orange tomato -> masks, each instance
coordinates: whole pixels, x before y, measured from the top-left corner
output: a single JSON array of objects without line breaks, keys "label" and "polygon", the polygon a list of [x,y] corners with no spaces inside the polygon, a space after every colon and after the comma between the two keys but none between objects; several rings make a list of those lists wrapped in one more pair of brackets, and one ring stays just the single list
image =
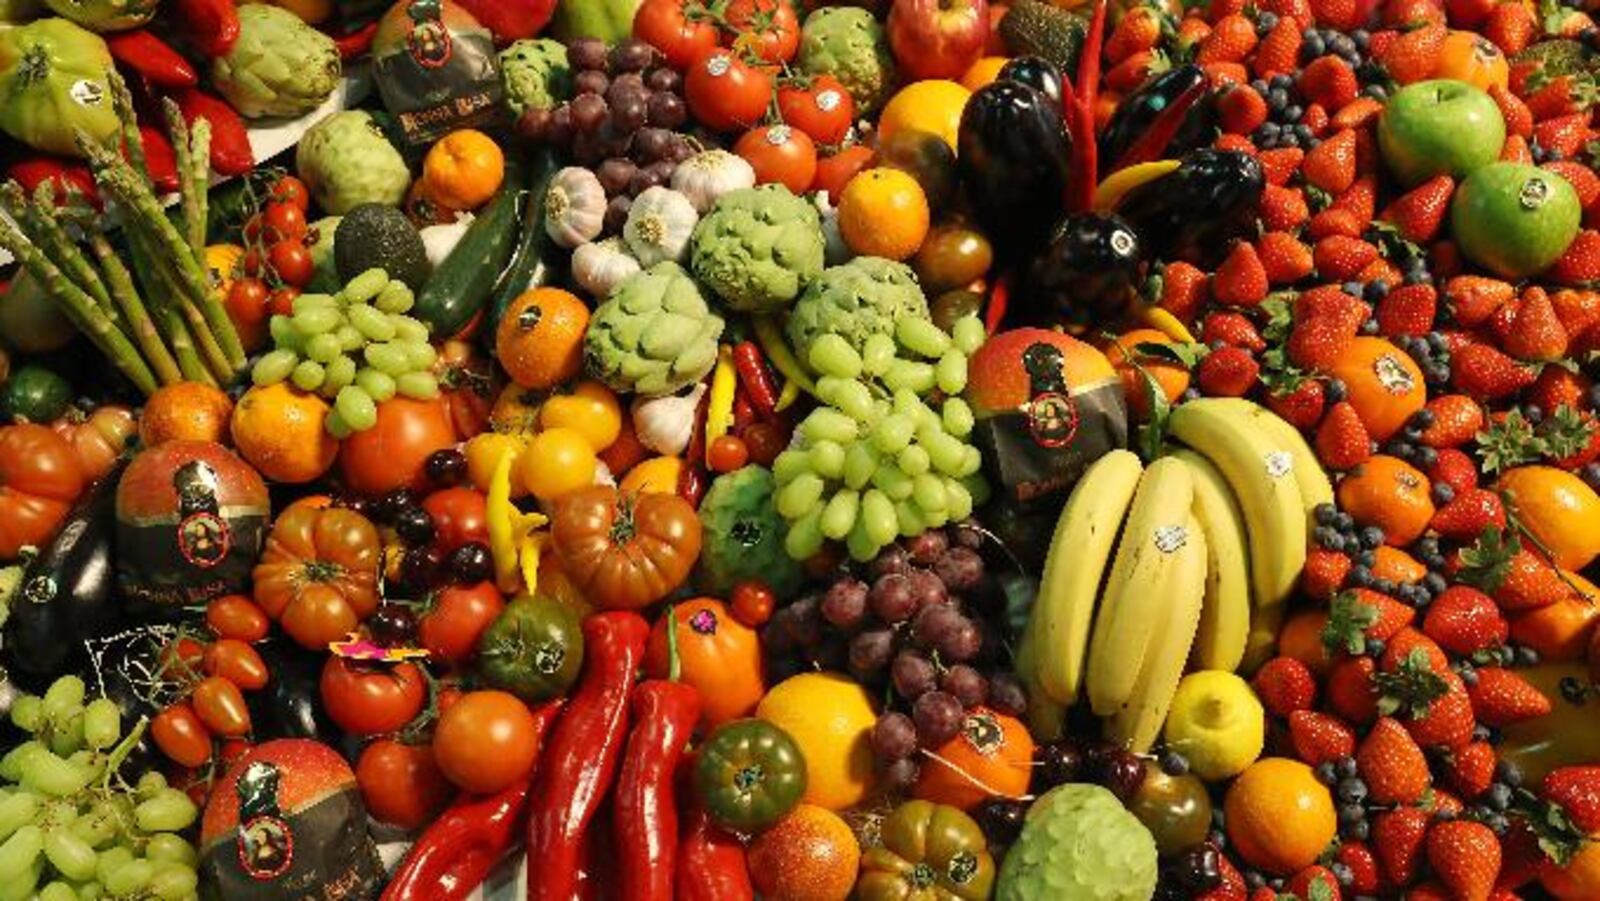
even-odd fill
[{"label": "orange tomato", "polygon": [[1438,65],[1432,77],[1440,79],[1453,79],[1466,82],[1486,91],[1493,87],[1507,88],[1509,78],[1509,66],[1504,54],[1495,43],[1477,32],[1466,30],[1451,30],[1438,51]]},{"label": "orange tomato", "polygon": [[1359,466],[1340,482],[1337,492],[1340,507],[1363,526],[1377,526],[1384,531],[1386,544],[1408,547],[1426,529],[1436,510],[1430,496],[1431,485],[1425,474],[1404,461],[1392,456],[1378,454]]},{"label": "orange tomato", "polygon": [[[323,425],[330,406],[317,395],[299,391],[285,381],[266,386],[253,387],[244,394],[232,411],[230,427],[233,444],[243,458],[269,480],[288,483],[303,483],[313,480],[328,470],[340,449],[340,442],[329,435]],[[190,418],[191,425],[213,414]]]},{"label": "orange tomato", "polygon": [[[504,452],[513,454],[513,471],[516,461],[528,444],[527,436],[498,432],[485,432],[471,438],[464,447],[468,465],[468,477],[470,482],[481,491],[487,492],[496,468]],[[513,478],[511,482],[511,496],[515,498],[525,496],[528,492],[519,479]]]},{"label": "orange tomato", "polygon": [[1107,358],[1117,370],[1132,411],[1141,419],[1148,417],[1150,396],[1144,374],[1152,377],[1169,403],[1176,403],[1190,383],[1190,373],[1187,367],[1167,357],[1138,350],[1140,344],[1170,345],[1174,343],[1171,338],[1159,330],[1146,328],[1131,330],[1113,338],[1105,348]]},{"label": "orange tomato", "polygon": [[568,291],[540,286],[512,300],[500,322],[496,334],[496,356],[516,384],[528,389],[548,389],[576,377],[581,366],[584,335],[589,321],[589,310],[582,300]]},{"label": "orange tomato", "polygon": [[598,455],[600,459],[614,476],[621,478],[641,462],[648,458],[651,452],[640,442],[630,417],[623,417],[617,439]]},{"label": "orange tomato", "polygon": [[617,395],[603,384],[594,380],[584,380],[547,398],[540,408],[538,422],[541,429],[569,428],[580,433],[597,453],[604,450],[616,441],[621,431],[622,415]]},{"label": "orange tomato", "polygon": [[991,795],[1019,798],[1027,792],[1032,771],[1034,742],[1026,727],[1019,720],[981,706],[968,710],[958,734],[941,746],[929,760],[925,761],[912,793],[918,798],[969,810]]},{"label": "orange tomato", "polygon": [[[729,608],[720,600],[701,597],[672,606],[682,681],[697,688],[702,700],[701,725],[708,731],[725,722],[750,715],[765,692],[762,668],[762,655],[757,633],[730,614]],[[670,668],[666,615],[657,618],[650,636],[646,659],[646,670],[652,678],[667,678]]]},{"label": "orange tomato", "polygon": [[512,383],[504,385],[495,398],[489,414],[489,425],[493,430],[513,434],[531,435],[538,427],[538,413],[545,397],[544,392],[533,390]]},{"label": "orange tomato", "polygon": [[880,167],[861,172],[845,186],[838,208],[838,220],[841,236],[850,249],[859,255],[879,256],[894,260],[906,260],[917,252],[928,232],[930,217],[928,202],[921,186],[914,177],[902,170]]},{"label": "orange tomato", "polygon": [[482,132],[472,129],[463,129],[447,135],[434,144],[425,157],[422,173],[423,189],[439,204],[455,210],[472,210],[487,202],[499,188],[504,178],[504,155],[498,144]]},{"label": "orange tomato", "polygon": [[644,460],[628,469],[618,485],[624,492],[643,493],[655,492],[664,493],[676,493],[679,479],[682,473],[682,462],[680,458],[671,456],[662,456]]},{"label": "orange tomato", "polygon": [[1400,430],[1414,413],[1423,407],[1427,399],[1423,374],[1411,357],[1384,338],[1363,336],[1356,338],[1330,371],[1345,383],[1352,406],[1374,440],[1384,442]]},{"label": "orange tomato", "polygon": [[424,465],[427,457],[435,451],[455,446],[455,433],[442,399],[420,400],[396,396],[377,405],[378,422],[373,428],[352,434],[344,443],[340,459],[341,471],[348,486],[358,493],[375,496],[402,486],[423,487],[426,480]]}]

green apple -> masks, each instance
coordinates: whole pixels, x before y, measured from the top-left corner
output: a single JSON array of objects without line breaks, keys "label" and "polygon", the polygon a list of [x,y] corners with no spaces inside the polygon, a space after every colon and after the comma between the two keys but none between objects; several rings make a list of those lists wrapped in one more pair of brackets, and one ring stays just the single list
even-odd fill
[{"label": "green apple", "polygon": [[1488,93],[1459,80],[1442,79],[1417,82],[1402,88],[1391,97],[1380,118],[1378,130],[1379,147],[1386,166],[1405,187],[1413,187],[1437,175],[1446,173],[1458,179],[1498,158],[1506,135],[1504,118]]},{"label": "green apple", "polygon": [[1451,202],[1451,231],[1465,258],[1505,278],[1520,279],[1544,270],[1562,255],[1579,230],[1582,212],[1577,193],[1562,176],[1530,165],[1498,162],[1476,169],[1458,188]]}]

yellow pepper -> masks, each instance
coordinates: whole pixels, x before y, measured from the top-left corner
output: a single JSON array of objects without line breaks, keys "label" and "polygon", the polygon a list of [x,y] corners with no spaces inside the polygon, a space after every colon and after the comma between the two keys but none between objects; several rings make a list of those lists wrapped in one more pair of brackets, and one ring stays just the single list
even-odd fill
[{"label": "yellow pepper", "polygon": [[515,454],[508,450],[502,453],[490,482],[486,497],[486,522],[497,587],[505,593],[516,593],[524,584],[530,592],[536,583],[539,549],[542,536],[535,533],[549,521],[539,512],[525,513],[517,509],[511,501],[511,471]]},{"label": "yellow pepper", "polygon": [[785,381],[774,407],[775,411],[780,412],[791,406],[799,398],[800,388],[793,379]]},{"label": "yellow pepper", "polygon": [[733,407],[737,384],[737,376],[732,357],[732,348],[725,344],[719,348],[718,360],[712,378],[707,410],[705,443],[707,448],[718,438],[728,433],[733,421]]},{"label": "yellow pepper", "polygon": [[753,325],[757,340],[767,358],[787,380],[808,393],[814,394],[815,386],[804,368],[789,347],[774,318],[767,315],[753,316]]}]

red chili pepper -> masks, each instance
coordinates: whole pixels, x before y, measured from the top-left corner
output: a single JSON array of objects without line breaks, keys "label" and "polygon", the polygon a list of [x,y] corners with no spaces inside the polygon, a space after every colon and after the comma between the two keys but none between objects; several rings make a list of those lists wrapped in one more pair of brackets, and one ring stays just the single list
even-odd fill
[{"label": "red chili pepper", "polygon": [[616,774],[626,735],[628,700],[649,634],[650,624],[636,612],[610,611],[589,616],[583,623],[585,657],[582,679],[564,714],[557,720],[535,782],[527,845],[532,875],[528,881],[528,901],[570,901],[579,887],[584,837]]},{"label": "red chili pepper", "polygon": [[1073,169],[1068,178],[1066,208],[1070,211],[1086,211],[1092,207],[1094,191],[1098,183],[1098,151],[1094,125],[1094,110],[1099,94],[1100,61],[1106,20],[1106,0],[1097,0],[1080,55],[1077,75],[1072,87],[1063,86],[1063,117],[1073,138]]},{"label": "red chili pepper", "polygon": [[700,697],[694,686],[668,680],[650,680],[634,688],[630,709],[636,724],[629,739],[616,786],[613,808],[614,834],[619,853],[613,867],[620,881],[620,898],[624,901],[673,901],[674,866],[679,838],[674,773],[700,714]]},{"label": "red chili pepper", "polygon": [[116,62],[134,71],[153,85],[164,88],[187,88],[196,86],[199,81],[197,73],[189,61],[163,40],[145,28],[103,36]]},{"label": "red chili pepper", "polygon": [[1102,51],[1108,4],[1103,0],[1096,0],[1092,16],[1079,57],[1076,83],[1079,103],[1092,111],[1098,98]]},{"label": "red chili pepper", "polygon": [[736,386],[733,413],[734,418],[733,431],[738,432],[755,420],[756,412],[750,401],[749,394],[743,382]]},{"label": "red chili pepper", "polygon": [[140,125],[139,129],[146,159],[146,168],[155,187],[164,192],[178,191],[179,183],[175,151],[166,135],[160,130],[150,126]]},{"label": "red chili pepper", "polygon": [[762,415],[769,418],[774,416],[778,393],[759,345],[755,342],[746,340],[736,344],[733,349],[733,359],[741,384],[748,390],[751,401]]},{"label": "red chili pepper", "polygon": [[1198,82],[1176,97],[1166,108],[1162,110],[1135,142],[1129,147],[1105,175],[1141,163],[1159,159],[1186,120],[1189,110],[1209,91],[1206,82]]},{"label": "red chili pepper", "polygon": [[[463,797],[431,824],[409,850],[384,892],[380,901],[458,901],[467,897],[480,884],[514,840],[523,821],[533,777],[533,773],[499,794],[482,797]],[[542,740],[563,704],[559,698],[533,710],[536,743]]]},{"label": "red chili pepper", "polygon": [[753,901],[754,893],[746,864],[745,849],[734,836],[718,827],[704,810],[697,806],[689,812],[679,849],[676,873],[676,901]]},{"label": "red chili pepper", "polygon": [[173,97],[179,105],[185,120],[191,124],[198,119],[204,118],[210,122],[212,134],[210,148],[211,165],[216,172],[225,176],[240,176],[252,170],[255,165],[254,153],[250,145],[247,128],[238,113],[224,100],[200,90],[192,88],[176,92]]},{"label": "red chili pepper", "polygon": [[349,60],[364,55],[369,51],[379,24],[374,21],[352,32],[338,34],[327,32],[334,41],[342,60]]},{"label": "red chili pepper", "polygon": [[678,492],[680,496],[697,506],[707,487],[707,475],[704,463],[705,447],[705,423],[708,410],[709,390],[702,397],[696,409],[694,426],[688,446],[685,451],[684,464],[678,481]]},{"label": "red chili pepper", "polygon": [[240,25],[235,0],[173,0],[172,5],[175,15],[171,18],[178,23],[184,34],[199,53],[213,58],[225,55],[231,50],[239,35]]},{"label": "red chili pepper", "polygon": [[990,335],[995,334],[999,329],[1007,312],[1011,282],[1011,275],[1008,273],[997,280],[990,292],[989,301],[985,310],[985,324],[986,332]]},{"label": "red chili pepper", "polygon": [[8,176],[19,184],[31,198],[39,184],[48,180],[54,182],[57,203],[65,202],[67,193],[74,190],[97,206],[101,202],[90,170],[85,165],[50,156],[36,156],[14,162],[7,169]]}]

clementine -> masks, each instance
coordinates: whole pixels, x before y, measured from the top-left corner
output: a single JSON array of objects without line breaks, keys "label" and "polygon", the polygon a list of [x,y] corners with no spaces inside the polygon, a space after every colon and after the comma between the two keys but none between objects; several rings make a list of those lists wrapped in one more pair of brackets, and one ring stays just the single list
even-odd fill
[{"label": "clementine", "polygon": [[1336,819],[1332,797],[1306,764],[1285,758],[1267,757],[1251,765],[1235,781],[1226,794],[1224,806],[1227,835],[1234,848],[1249,864],[1279,875],[1290,875],[1314,863],[1336,836]]},{"label": "clementine", "polygon": [[915,797],[969,810],[991,795],[1018,798],[1027,793],[1032,771],[1034,742],[1026,727],[1018,719],[981,707],[968,710],[957,735],[939,747],[924,765],[912,792]]},{"label": "clementine", "polygon": [[895,260],[907,260],[917,252],[928,232],[930,217],[929,205],[922,187],[914,177],[899,169],[880,167],[863,171],[850,180],[844,189],[838,207],[838,223],[841,235],[847,246],[858,255],[877,256]]},{"label": "clementine", "polygon": [[225,393],[213,386],[195,382],[182,382],[160,388],[147,400],[139,421],[139,436],[143,447],[151,447],[169,440],[186,440],[228,442],[229,422],[235,406]]},{"label": "clementine", "polygon": [[1435,510],[1430,494],[1431,485],[1426,475],[1398,457],[1380,454],[1375,455],[1352,471],[1338,486],[1337,494],[1340,507],[1363,526],[1376,526],[1384,531],[1386,543],[1403,547],[1411,544],[1426,530]]},{"label": "clementine", "polygon": [[576,377],[582,363],[583,341],[589,319],[589,310],[582,300],[569,292],[557,288],[540,287],[524,293],[512,301],[505,312],[496,332],[496,356],[517,385],[530,389],[548,389]]},{"label": "clementine", "polygon": [[1558,565],[1568,570],[1582,570],[1600,553],[1600,496],[1580,478],[1571,472],[1551,466],[1534,465],[1516,467],[1502,474],[1494,487],[1507,501],[1510,510]]},{"label": "clementine", "polygon": [[1409,355],[1384,338],[1361,336],[1352,341],[1349,348],[1331,368],[1330,373],[1345,383],[1350,403],[1373,439],[1383,443],[1399,431],[1416,411],[1423,407],[1427,399],[1423,373]]},{"label": "clementine", "polygon": [[1174,341],[1165,333],[1153,328],[1143,328],[1128,331],[1111,339],[1105,349],[1106,356],[1117,370],[1132,411],[1142,419],[1149,416],[1150,397],[1145,375],[1153,379],[1169,403],[1176,403],[1190,383],[1190,371],[1186,366],[1162,353],[1141,349],[1141,345],[1174,345]]},{"label": "clementine", "polygon": [[424,191],[439,204],[453,210],[474,210],[489,200],[499,188],[504,178],[505,162],[503,152],[497,143],[484,133],[473,129],[464,129],[450,133],[435,143],[425,157],[421,178]]},{"label": "clementine", "polygon": [[231,415],[231,434],[234,446],[243,458],[270,480],[288,483],[308,482],[323,474],[332,464],[341,444],[323,428],[330,407],[321,397],[295,389],[287,381],[251,388],[240,398]]}]

